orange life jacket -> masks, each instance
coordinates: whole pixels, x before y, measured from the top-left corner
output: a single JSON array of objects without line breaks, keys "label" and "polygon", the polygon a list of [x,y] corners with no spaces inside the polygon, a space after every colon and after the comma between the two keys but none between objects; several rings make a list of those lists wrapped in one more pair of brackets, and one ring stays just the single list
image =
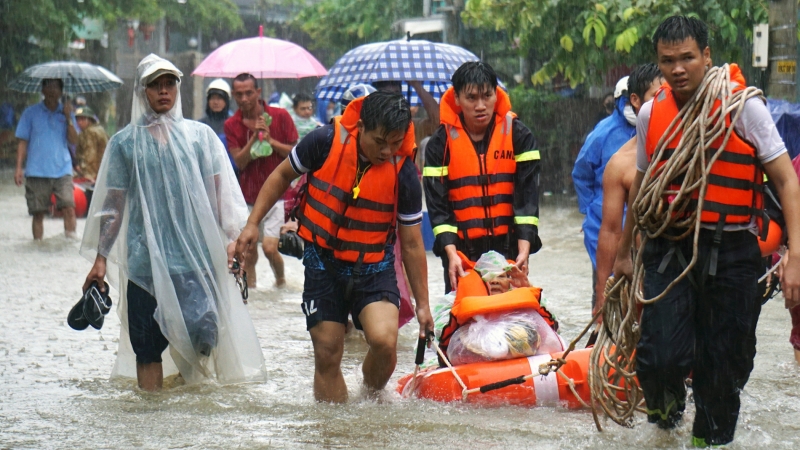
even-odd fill
[{"label": "orange life jacket", "polygon": [[476,238],[489,235],[498,236],[507,234],[514,220],[513,200],[516,165],[512,136],[512,122],[516,116],[511,110],[511,104],[508,95],[498,87],[496,91],[497,99],[494,112],[494,126],[487,152],[482,155],[478,154],[459,117],[461,110],[455,103],[455,93],[452,87],[443,94],[440,105],[440,120],[446,129],[447,139],[445,153],[450,152],[449,163],[447,167],[448,185],[448,197],[455,216],[459,238]]},{"label": "orange life jacket", "polygon": [[361,175],[358,171],[357,129],[363,98],[352,100],[343,114],[334,119],[334,139],[329,155],[321,168],[308,176],[307,188],[298,212],[299,225],[298,234],[304,239],[332,251],[337,260],[355,263],[377,263],[383,261],[386,245],[393,240],[397,214],[398,174],[407,157],[412,155],[415,147],[413,125],[409,126],[400,149],[390,161],[381,165],[368,167]]},{"label": "orange life jacket", "polygon": [[[704,223],[744,224],[749,222],[754,216],[760,220],[763,215],[762,201],[763,175],[755,148],[733,132],[722,153],[712,166],[708,179],[708,184],[700,219]],[[665,84],[655,93],[646,141],[647,160],[652,161],[656,147],[672,121],[680,112],[669,84]],[[735,84],[732,90],[736,92],[745,89],[745,80],[736,64],[730,64],[731,82]],[[662,166],[675,149],[682,136],[682,132],[678,131],[668,146],[663,158],[657,162],[658,166]],[[707,157],[709,158],[721,147],[723,138],[719,137],[712,144]],[[677,177],[670,186],[669,190],[678,190],[683,177]],[[713,112],[720,107],[721,102],[718,98],[714,103]],[[730,115],[724,118],[726,127],[730,126]],[[695,205],[699,192],[695,192],[693,196]]]},{"label": "orange life jacket", "polygon": [[454,302],[451,311],[449,323],[443,328],[439,345],[445,353],[451,337],[456,330],[477,315],[517,310],[524,308],[536,310],[548,324],[556,330],[558,325],[553,316],[545,307],[540,304],[542,288],[535,287],[515,289],[502,294],[490,296],[485,284],[480,275],[474,268],[474,263],[468,260],[464,254],[459,252],[463,267],[467,275],[459,279]]}]

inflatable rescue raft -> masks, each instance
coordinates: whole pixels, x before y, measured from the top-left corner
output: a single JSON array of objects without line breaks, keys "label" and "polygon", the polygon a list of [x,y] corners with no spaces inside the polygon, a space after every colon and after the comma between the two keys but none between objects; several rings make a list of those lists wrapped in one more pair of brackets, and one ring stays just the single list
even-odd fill
[{"label": "inflatable rescue raft", "polygon": [[[557,324],[552,314],[540,305],[541,288],[525,287],[490,296],[485,282],[477,272],[474,264],[461,254],[467,276],[460,278],[450,315],[450,322],[444,326],[439,339],[439,347],[453,359],[453,367],[435,367],[402,377],[399,381],[397,391],[405,397],[417,397],[443,402],[463,401],[484,406],[516,405],[529,407],[551,405],[561,405],[571,408],[586,407],[590,401],[590,390],[587,378],[591,349],[575,350],[569,353],[564,364],[556,371],[541,375],[540,367],[562,357],[566,346],[556,332]],[[519,332],[514,333],[507,348],[513,348],[498,358],[482,360],[466,359],[467,363],[458,364],[456,347],[459,343],[458,329],[473,325],[487,317],[495,317],[499,314],[514,314],[525,310],[541,323],[535,323],[536,332],[523,333],[523,340],[528,339],[540,345],[534,355],[531,348],[519,344]],[[422,363],[422,354],[418,348],[417,364]],[[478,353],[478,358],[488,353],[483,347]],[[519,358],[521,348],[528,352]],[[444,366],[444,360],[440,357],[440,363]]]}]

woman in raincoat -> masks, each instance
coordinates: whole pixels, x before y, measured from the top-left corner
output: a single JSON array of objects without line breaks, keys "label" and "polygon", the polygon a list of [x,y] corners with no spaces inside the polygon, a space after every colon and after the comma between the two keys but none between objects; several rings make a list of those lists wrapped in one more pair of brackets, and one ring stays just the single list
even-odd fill
[{"label": "woman in raincoat", "polygon": [[146,390],[160,390],[165,375],[179,371],[188,384],[212,378],[222,383],[266,380],[264,361],[254,328],[228,268],[230,263],[227,248],[237,237],[247,218],[248,211],[223,147],[211,127],[183,118],[179,91],[181,72],[170,62],[151,53],[139,63],[134,88],[131,124],[112,137],[102,161],[81,247],[81,254],[94,263],[84,285],[84,291],[95,281],[101,287],[108,269],[109,279],[121,294],[118,309],[121,321],[120,349],[112,376],[137,376],[140,387]]}]

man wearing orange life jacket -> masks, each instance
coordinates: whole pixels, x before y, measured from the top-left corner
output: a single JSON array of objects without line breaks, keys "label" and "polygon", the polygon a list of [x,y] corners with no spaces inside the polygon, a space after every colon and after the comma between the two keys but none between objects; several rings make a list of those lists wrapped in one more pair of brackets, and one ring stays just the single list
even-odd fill
[{"label": "man wearing orange life jacket", "polygon": [[[644,392],[649,421],[665,429],[674,428],[680,421],[685,405],[685,377],[693,371],[693,392],[696,409],[692,444],[698,447],[725,445],[733,440],[740,406],[740,393],[749,378],[755,354],[755,330],[762,303],[756,282],[763,271],[757,239],[761,200],[762,169],[773,180],[778,191],[786,220],[790,243],[800,242],[800,188],[784,145],[762,100],[752,97],[746,103],[724,152],[711,168],[704,209],[700,217],[702,224],[698,249],[698,261],[689,276],[671,289],[664,298],[644,306],[641,321],[642,334],[637,349],[637,375]],[[658,142],[677,113],[697,92],[711,63],[707,26],[701,20],[675,15],[659,25],[653,37],[659,67],[667,83],[656,94],[653,100],[643,105],[637,119],[637,172],[628,201],[635,199],[649,164],[661,164],[650,160]],[[645,272],[643,288],[645,298],[652,298],[661,293],[683,270],[693,251],[692,236],[676,241],[660,238],[649,241],[641,251]],[[788,306],[800,301],[800,255],[795,244],[781,280]],[[629,209],[613,272],[630,277],[633,207]],[[731,79],[733,90],[743,89],[746,83],[737,66],[731,65]],[[711,147],[722,145],[720,139]],[[670,145],[677,145],[677,136]]]},{"label": "man wearing orange life jacket", "polygon": [[443,95],[440,105],[441,124],[426,146],[423,179],[429,216],[435,237],[434,253],[442,258],[445,280],[445,293],[450,292],[464,273],[458,251],[462,251],[470,260],[477,260],[485,251],[494,250],[511,260],[527,275],[529,254],[537,252],[541,246],[538,234],[538,191],[540,154],[531,131],[515,117],[507,94],[497,87],[497,77],[491,66],[483,62],[466,62],[452,76],[453,86]]},{"label": "man wearing orange life jacket", "polygon": [[388,92],[377,92],[353,101],[333,123],[313,131],[300,142],[263,185],[247,224],[237,242],[236,255],[246,256],[258,239],[257,225],[294,179],[303,174],[308,174],[307,188],[298,210],[299,234],[305,241],[305,280],[302,308],[314,347],[315,362],[314,395],[318,401],[345,402],[348,395],[340,367],[348,315],[352,315],[355,327],[364,331],[369,349],[363,364],[364,384],[371,393],[377,393],[385,386],[396,365],[399,295],[394,267],[394,238],[396,228],[401,238],[402,256],[416,302],[416,313],[422,338],[434,328],[428,304],[426,260],[421,232],[421,189],[413,162],[414,134],[409,107],[402,95]]}]

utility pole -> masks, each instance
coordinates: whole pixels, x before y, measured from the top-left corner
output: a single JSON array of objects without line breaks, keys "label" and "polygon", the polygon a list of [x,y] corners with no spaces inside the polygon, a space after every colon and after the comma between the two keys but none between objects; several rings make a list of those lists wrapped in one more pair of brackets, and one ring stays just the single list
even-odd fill
[{"label": "utility pole", "polygon": [[769,5],[769,79],[767,87],[767,96],[774,98],[778,98],[793,102],[797,101],[796,77],[797,73],[797,0],[770,0]]},{"label": "utility pole", "polygon": [[459,33],[460,18],[461,10],[463,12],[465,0],[445,0],[446,6],[438,9],[445,15],[444,42],[456,45],[461,45]]}]

